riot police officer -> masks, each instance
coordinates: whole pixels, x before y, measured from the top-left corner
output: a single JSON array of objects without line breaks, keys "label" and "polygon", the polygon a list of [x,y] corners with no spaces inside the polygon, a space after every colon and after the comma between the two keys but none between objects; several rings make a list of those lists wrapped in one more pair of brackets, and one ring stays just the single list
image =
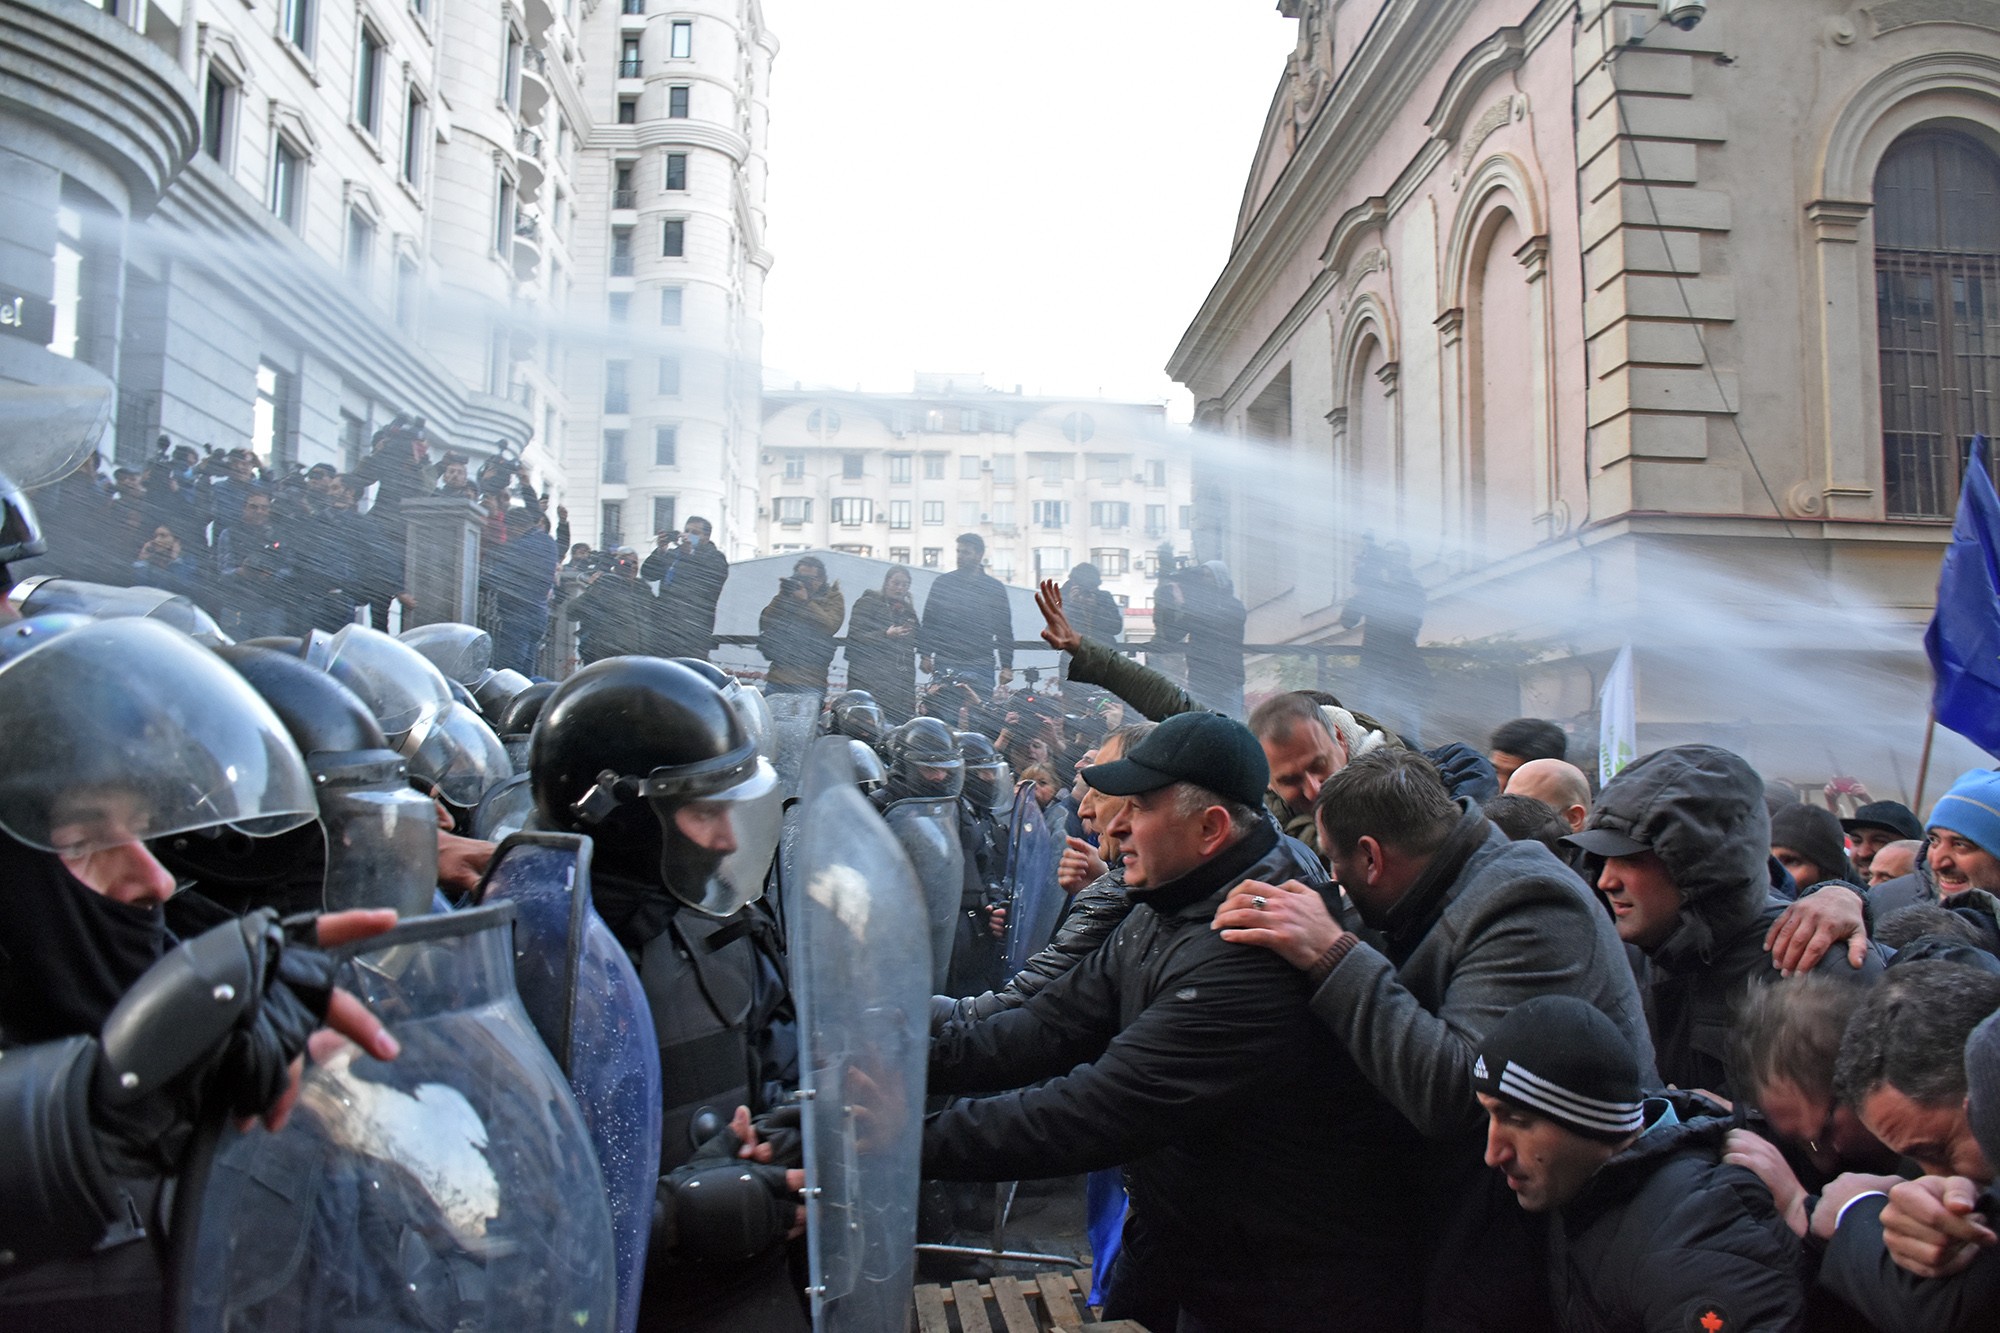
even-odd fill
[{"label": "riot police officer", "polygon": [[797,1217],[784,1169],[744,1161],[716,1148],[739,1106],[761,1114],[781,1102],[796,1075],[782,962],[760,915],[745,910],[761,894],[781,829],[782,799],[775,773],[720,690],[686,666],[657,658],[621,657],[593,663],[570,677],[551,697],[533,733],[529,767],[539,819],[549,826],[590,835],[594,842],[593,893],[599,912],[637,966],[660,1041],[664,1108],[659,1203],[640,1316],[641,1329],[787,1331],[806,1327],[783,1244]]},{"label": "riot police officer", "polygon": [[1006,817],[1012,807],[1013,785],[1010,767],[988,739],[977,732],[959,732],[956,739],[964,767],[963,786],[958,805],[958,829],[964,856],[964,885],[947,988],[951,995],[978,994],[1001,985],[1001,951],[993,930],[993,906],[1002,899],[1000,882],[1004,876],[1007,851]]},{"label": "riot police officer", "polygon": [[960,839],[958,798],[964,784],[964,762],[954,732],[939,719],[920,716],[892,731],[887,741],[889,774],[884,815],[915,869],[932,927],[933,991],[945,990],[957,937],[961,904],[966,892],[964,847]]}]

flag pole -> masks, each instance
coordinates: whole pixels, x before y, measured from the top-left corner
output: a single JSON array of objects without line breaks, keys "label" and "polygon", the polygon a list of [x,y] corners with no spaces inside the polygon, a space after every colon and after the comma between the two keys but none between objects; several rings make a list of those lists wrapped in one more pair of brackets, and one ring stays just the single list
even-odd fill
[{"label": "flag pole", "polygon": [[1929,712],[1916,787],[1916,811],[1920,822],[1922,818],[1923,800],[1932,750],[1932,746],[1937,719],[1934,709]]}]

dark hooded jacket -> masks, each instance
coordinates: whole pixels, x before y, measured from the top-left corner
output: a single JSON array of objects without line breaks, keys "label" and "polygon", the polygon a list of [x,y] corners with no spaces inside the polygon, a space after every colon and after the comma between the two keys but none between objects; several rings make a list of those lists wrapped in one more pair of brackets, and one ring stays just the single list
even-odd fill
[{"label": "dark hooded jacket", "polygon": [[[1645,951],[1651,966],[1645,997],[1659,1071],[1668,1084],[1728,1095],[1726,1057],[1732,1009],[1747,982],[1775,980],[1779,975],[1763,946],[1764,937],[1787,903],[1772,892],[1767,871],[1771,827],[1761,779],[1740,756],[1717,747],[1691,744],[1655,752],[1625,768],[1603,790],[1586,826],[1628,836],[1658,855],[1683,902],[1675,930],[1665,941]],[[1815,971],[1856,978],[1878,976],[1886,960],[1873,945],[1861,970],[1850,968],[1844,948],[1829,949]]]},{"label": "dark hooded jacket", "polygon": [[1650,1128],[1605,1164],[1578,1196],[1552,1216],[1549,1232],[1549,1270],[1557,1327],[1565,1333],[1664,1333],[1668,1330],[1747,1330],[1778,1333],[1803,1327],[1804,1295],[1797,1271],[1801,1244],[1776,1211],[1769,1191],[1747,1168],[1721,1164],[1722,1140],[1734,1122],[1691,1096],[1672,1097],[1677,1123],[1661,1123],[1665,1099],[1647,1102]]},{"label": "dark hooded jacket", "polygon": [[1128,915],[1131,905],[1124,888],[1121,869],[1110,870],[1077,892],[1048,945],[1032,957],[1002,988],[934,1005],[933,1028],[938,1030],[944,1022],[980,1020],[1021,1005],[1096,950]]}]

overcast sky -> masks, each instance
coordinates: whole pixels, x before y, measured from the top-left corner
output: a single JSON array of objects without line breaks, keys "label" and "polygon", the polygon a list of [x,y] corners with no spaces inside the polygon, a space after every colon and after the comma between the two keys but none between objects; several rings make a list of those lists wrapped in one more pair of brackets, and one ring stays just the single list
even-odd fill
[{"label": "overcast sky", "polygon": [[763,0],[766,20],[781,45],[772,80],[768,243],[777,258],[764,301],[766,382],[908,393],[914,371],[982,372],[996,388],[1174,403],[1176,418],[1186,419],[1186,399],[1162,367],[1225,262],[1247,170],[1296,28],[1265,0]]}]

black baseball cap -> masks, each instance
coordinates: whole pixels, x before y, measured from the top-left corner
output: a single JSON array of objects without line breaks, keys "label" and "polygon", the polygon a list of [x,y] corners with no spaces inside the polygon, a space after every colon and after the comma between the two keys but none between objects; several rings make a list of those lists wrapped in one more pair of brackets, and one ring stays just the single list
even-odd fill
[{"label": "black baseball cap", "polygon": [[1853,833],[1865,828],[1876,828],[1895,833],[1901,839],[1922,841],[1925,835],[1922,823],[1909,807],[1894,801],[1878,801],[1861,805],[1852,817],[1843,818],[1839,821],[1845,831]]},{"label": "black baseball cap", "polygon": [[1109,796],[1130,796],[1152,791],[1180,782],[1192,783],[1254,809],[1260,806],[1269,781],[1269,765],[1261,745],[1245,725],[1219,713],[1191,712],[1165,719],[1121,759],[1081,770],[1086,784]]}]

